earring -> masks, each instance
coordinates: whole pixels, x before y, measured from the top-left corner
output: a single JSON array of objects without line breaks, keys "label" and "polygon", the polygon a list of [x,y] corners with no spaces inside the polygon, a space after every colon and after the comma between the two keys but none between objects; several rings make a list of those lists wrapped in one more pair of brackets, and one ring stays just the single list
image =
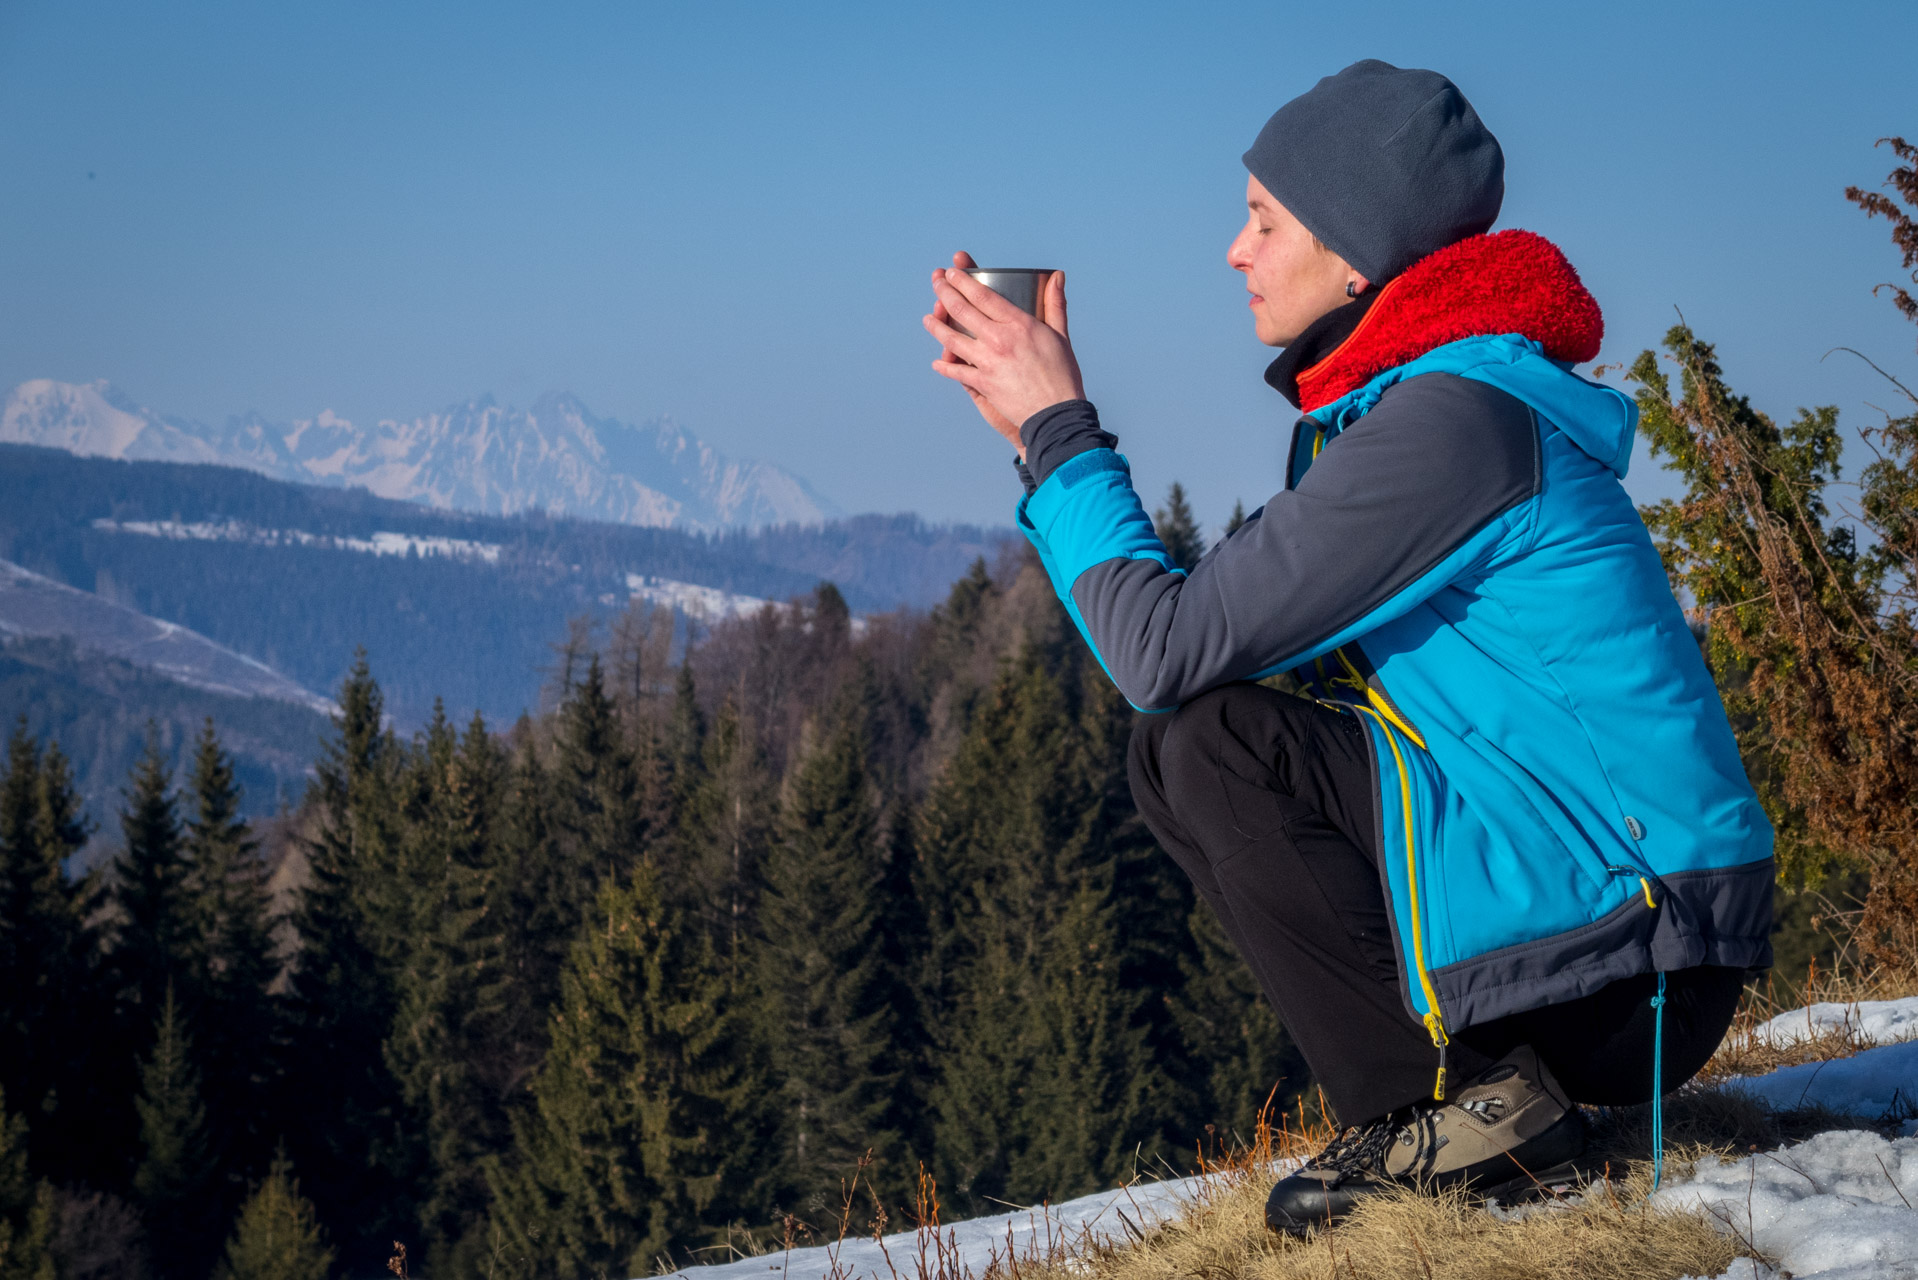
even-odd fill
[{"label": "earring", "polygon": [[1348,281],[1346,288],[1346,297],[1354,299],[1358,296],[1357,288],[1355,281]]}]

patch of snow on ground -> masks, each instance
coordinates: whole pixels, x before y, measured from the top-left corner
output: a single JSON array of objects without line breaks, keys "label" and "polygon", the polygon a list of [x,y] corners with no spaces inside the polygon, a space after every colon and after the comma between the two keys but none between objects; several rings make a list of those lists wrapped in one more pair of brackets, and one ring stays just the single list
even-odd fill
[{"label": "patch of snow on ground", "polygon": [[1918,996],[1895,1000],[1858,1002],[1847,1004],[1825,1002],[1779,1015],[1754,1028],[1750,1034],[1753,1040],[1784,1047],[1836,1030],[1849,1028],[1855,1036],[1880,1044],[1885,1044],[1918,1038]]},{"label": "patch of snow on ground", "polygon": [[1918,1106],[1918,1040],[1867,1050],[1849,1058],[1789,1066],[1763,1076],[1732,1079],[1723,1086],[1752,1094],[1778,1110],[1817,1105],[1873,1120],[1891,1110],[1895,1103]]},{"label": "patch of snow on ground", "polygon": [[1705,1211],[1718,1226],[1778,1260],[1779,1268],[1802,1280],[1918,1280],[1918,1214],[1911,1206],[1918,1198],[1918,1138],[1888,1139],[1867,1131],[1828,1132],[1778,1150],[1698,1169],[1692,1177],[1654,1193],[1653,1202],[1668,1209]]},{"label": "patch of snow on ground", "polygon": [[[982,1275],[995,1259],[1004,1260],[1010,1251],[1020,1259],[1045,1255],[1049,1243],[1124,1237],[1131,1228],[1143,1231],[1178,1214],[1196,1195],[1200,1179],[1188,1178],[1108,1190],[1051,1206],[1040,1206],[943,1226],[937,1249],[926,1232],[923,1248],[929,1263],[943,1255],[946,1275]],[[837,1246],[808,1248],[671,1273],[672,1280],[816,1280],[835,1275],[846,1280],[887,1280],[918,1275],[922,1244],[919,1233],[909,1231],[884,1237],[884,1249],[870,1238],[848,1240]]]}]

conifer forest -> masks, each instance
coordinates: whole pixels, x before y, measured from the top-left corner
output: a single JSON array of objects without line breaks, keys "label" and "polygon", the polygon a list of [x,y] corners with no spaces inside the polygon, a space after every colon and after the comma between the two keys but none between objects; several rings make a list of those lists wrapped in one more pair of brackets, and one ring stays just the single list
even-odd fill
[{"label": "conifer forest", "polygon": [[905,1224],[931,1194],[948,1220],[998,1204],[1080,1195],[1142,1170],[1190,1167],[1195,1143],[1251,1132],[1262,1104],[1297,1104],[1305,1073],[1237,957],[1132,811],[1124,771],[1132,714],[1075,636],[1035,561],[1011,556],[991,571],[981,561],[932,612],[854,620],[835,589],[705,631],[678,661],[672,612],[639,604],[607,630],[579,627],[557,647],[547,712],[509,725],[438,720],[408,741],[384,727],[377,670],[364,659],[337,694],[341,712],[300,807],[260,832],[241,820],[231,762],[210,722],[182,778],[150,750],[124,784],[115,860],[76,880],[61,868],[90,834],[60,745],[13,732],[0,789],[0,1000],[0,1232],[0,1276],[36,1276],[31,1258],[59,1252],[65,1274],[249,1278],[380,1274],[399,1241],[414,1276],[628,1276],[836,1233],[844,1179],[873,1189],[860,1212]]}]

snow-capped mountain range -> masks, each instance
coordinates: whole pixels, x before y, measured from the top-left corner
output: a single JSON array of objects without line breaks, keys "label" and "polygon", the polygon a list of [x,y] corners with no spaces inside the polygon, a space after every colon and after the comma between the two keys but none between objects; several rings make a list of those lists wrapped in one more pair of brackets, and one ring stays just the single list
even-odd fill
[{"label": "snow-capped mountain range", "polygon": [[701,530],[794,522],[812,524],[841,513],[802,479],[771,464],[726,457],[667,417],[642,426],[596,417],[571,394],[548,394],[524,411],[483,396],[439,413],[361,426],[327,412],[289,423],[272,423],[255,412],[230,418],[220,427],[161,414],[135,403],[105,381],[77,385],[40,378],[14,387],[0,412],[0,442],[54,447],[80,455],[235,466],[297,483],[363,487],[378,495],[448,509],[503,515],[532,510],[646,526]]}]

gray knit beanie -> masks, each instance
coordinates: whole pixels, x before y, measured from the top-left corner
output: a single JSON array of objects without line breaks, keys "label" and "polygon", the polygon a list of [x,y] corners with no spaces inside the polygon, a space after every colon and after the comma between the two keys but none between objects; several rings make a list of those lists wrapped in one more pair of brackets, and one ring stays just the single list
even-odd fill
[{"label": "gray knit beanie", "polygon": [[1380,60],[1364,60],[1326,78],[1273,114],[1243,157],[1247,169],[1314,235],[1373,283],[1384,283],[1424,256],[1461,239],[1488,231],[1496,219],[1503,200],[1503,155],[1498,143],[1454,83],[1434,71],[1398,68]]}]

